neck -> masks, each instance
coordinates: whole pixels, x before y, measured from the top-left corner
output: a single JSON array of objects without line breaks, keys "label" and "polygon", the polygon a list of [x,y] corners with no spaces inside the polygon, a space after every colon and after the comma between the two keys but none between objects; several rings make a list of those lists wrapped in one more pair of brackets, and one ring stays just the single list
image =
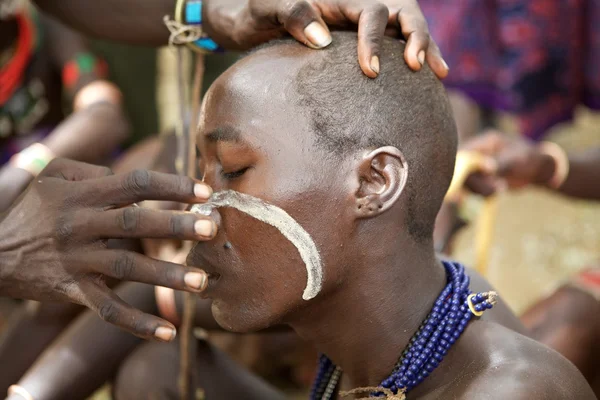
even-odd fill
[{"label": "neck", "polygon": [[327,355],[350,379],[354,387],[378,386],[391,372],[401,354],[429,312],[446,283],[445,271],[432,250],[426,251],[414,244],[398,243],[396,248],[401,250],[358,261],[350,268],[357,274],[348,278],[343,285],[343,289],[324,297],[321,302],[310,308],[310,316],[295,318],[290,324],[302,337],[314,343],[319,351]]}]

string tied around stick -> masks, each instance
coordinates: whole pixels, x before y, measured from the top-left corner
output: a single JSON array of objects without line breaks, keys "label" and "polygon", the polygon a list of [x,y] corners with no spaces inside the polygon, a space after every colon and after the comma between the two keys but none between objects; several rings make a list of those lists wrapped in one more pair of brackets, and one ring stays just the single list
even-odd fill
[{"label": "string tied around stick", "polygon": [[189,25],[182,23],[172,19],[167,15],[163,17],[163,21],[170,33],[169,40],[169,46],[182,45],[195,42],[203,37],[203,31],[201,26]]}]

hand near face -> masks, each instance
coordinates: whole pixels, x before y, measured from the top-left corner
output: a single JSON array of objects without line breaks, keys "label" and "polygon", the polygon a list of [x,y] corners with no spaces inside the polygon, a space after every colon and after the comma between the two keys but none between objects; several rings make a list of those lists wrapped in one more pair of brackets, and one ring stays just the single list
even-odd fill
[{"label": "hand near face", "polygon": [[203,290],[207,283],[207,277],[203,270],[152,259],[133,252],[107,249],[108,238],[175,238],[185,240],[210,240],[216,233],[216,223],[206,217],[184,212],[153,210],[130,206],[134,202],[146,200],[168,200],[189,203],[205,202],[211,194],[210,188],[189,178],[146,171],[136,171],[127,174],[113,175],[108,168],[59,159],[52,162],[33,182],[22,197],[0,220],[2,236],[0,240],[0,291],[1,295],[44,301],[68,301],[84,305],[97,312],[101,318],[138,336],[168,341],[175,337],[175,328],[170,323],[132,308],[115,295],[105,284],[106,277],[127,281],[134,281],[195,292]]},{"label": "hand near face", "polygon": [[364,0],[295,0],[291,1],[273,0],[250,0],[242,7],[237,0],[218,1],[212,0],[205,5],[205,29],[211,37],[226,48],[239,49],[248,49],[259,44],[281,36],[287,31],[299,41],[310,47],[320,49],[330,44],[331,38],[328,28],[341,29],[358,29],[358,58],[361,69],[368,77],[375,78],[380,71],[379,54],[381,42],[385,34],[402,37],[407,40],[405,59],[412,70],[419,70],[426,61],[440,79],[448,75],[448,68],[442,57],[438,47],[429,35],[427,23],[416,0],[384,0],[380,1]]},{"label": "hand near face", "polygon": [[467,187],[474,192],[486,196],[494,194],[499,187],[506,186],[513,189],[522,187],[531,184],[546,184],[553,174],[554,164],[553,158],[542,152],[536,145],[518,136],[510,136],[491,131],[469,141],[463,146],[464,150],[475,151],[493,158],[497,164],[494,174],[479,172],[470,176],[466,182]]}]

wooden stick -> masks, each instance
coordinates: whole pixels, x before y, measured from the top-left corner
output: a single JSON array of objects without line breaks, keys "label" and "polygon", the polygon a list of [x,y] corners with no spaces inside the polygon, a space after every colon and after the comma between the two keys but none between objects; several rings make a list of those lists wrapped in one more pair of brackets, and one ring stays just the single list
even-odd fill
[{"label": "wooden stick", "polygon": [[[185,292],[183,309],[182,322],[180,329],[180,373],[179,378],[180,400],[194,400],[195,396],[195,388],[193,384],[193,375],[194,367],[193,362],[195,358],[195,342],[193,334],[193,326],[197,296],[191,293]],[[192,98],[192,107],[189,126],[185,136],[186,147],[187,153],[183,164],[189,177],[196,178],[197,167],[195,145],[195,137],[200,109],[200,101],[203,77],[204,73],[204,58],[203,54],[198,53],[196,58]],[[191,243],[187,241],[184,245],[184,251],[188,252],[191,248]]]},{"label": "wooden stick", "polygon": [[[475,250],[476,256],[475,266],[477,271],[487,278],[489,258],[495,224],[495,218],[497,210],[497,197],[494,195],[485,200],[477,222]],[[445,196],[445,201],[456,201],[459,197],[464,188],[465,183],[470,174],[479,170],[483,170],[486,161],[486,157],[478,153],[467,151],[459,151],[457,155],[455,169],[451,184]]]}]

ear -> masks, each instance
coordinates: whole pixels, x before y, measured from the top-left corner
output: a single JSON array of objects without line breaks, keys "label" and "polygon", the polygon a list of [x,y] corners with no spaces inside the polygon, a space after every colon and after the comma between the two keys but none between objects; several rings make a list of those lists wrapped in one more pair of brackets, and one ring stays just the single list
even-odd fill
[{"label": "ear", "polygon": [[405,187],[408,175],[408,166],[404,156],[396,147],[386,146],[377,149],[365,155],[360,163],[358,171],[360,184],[355,196],[355,212],[359,218],[366,218],[376,216],[386,211],[394,205],[402,193]]}]

